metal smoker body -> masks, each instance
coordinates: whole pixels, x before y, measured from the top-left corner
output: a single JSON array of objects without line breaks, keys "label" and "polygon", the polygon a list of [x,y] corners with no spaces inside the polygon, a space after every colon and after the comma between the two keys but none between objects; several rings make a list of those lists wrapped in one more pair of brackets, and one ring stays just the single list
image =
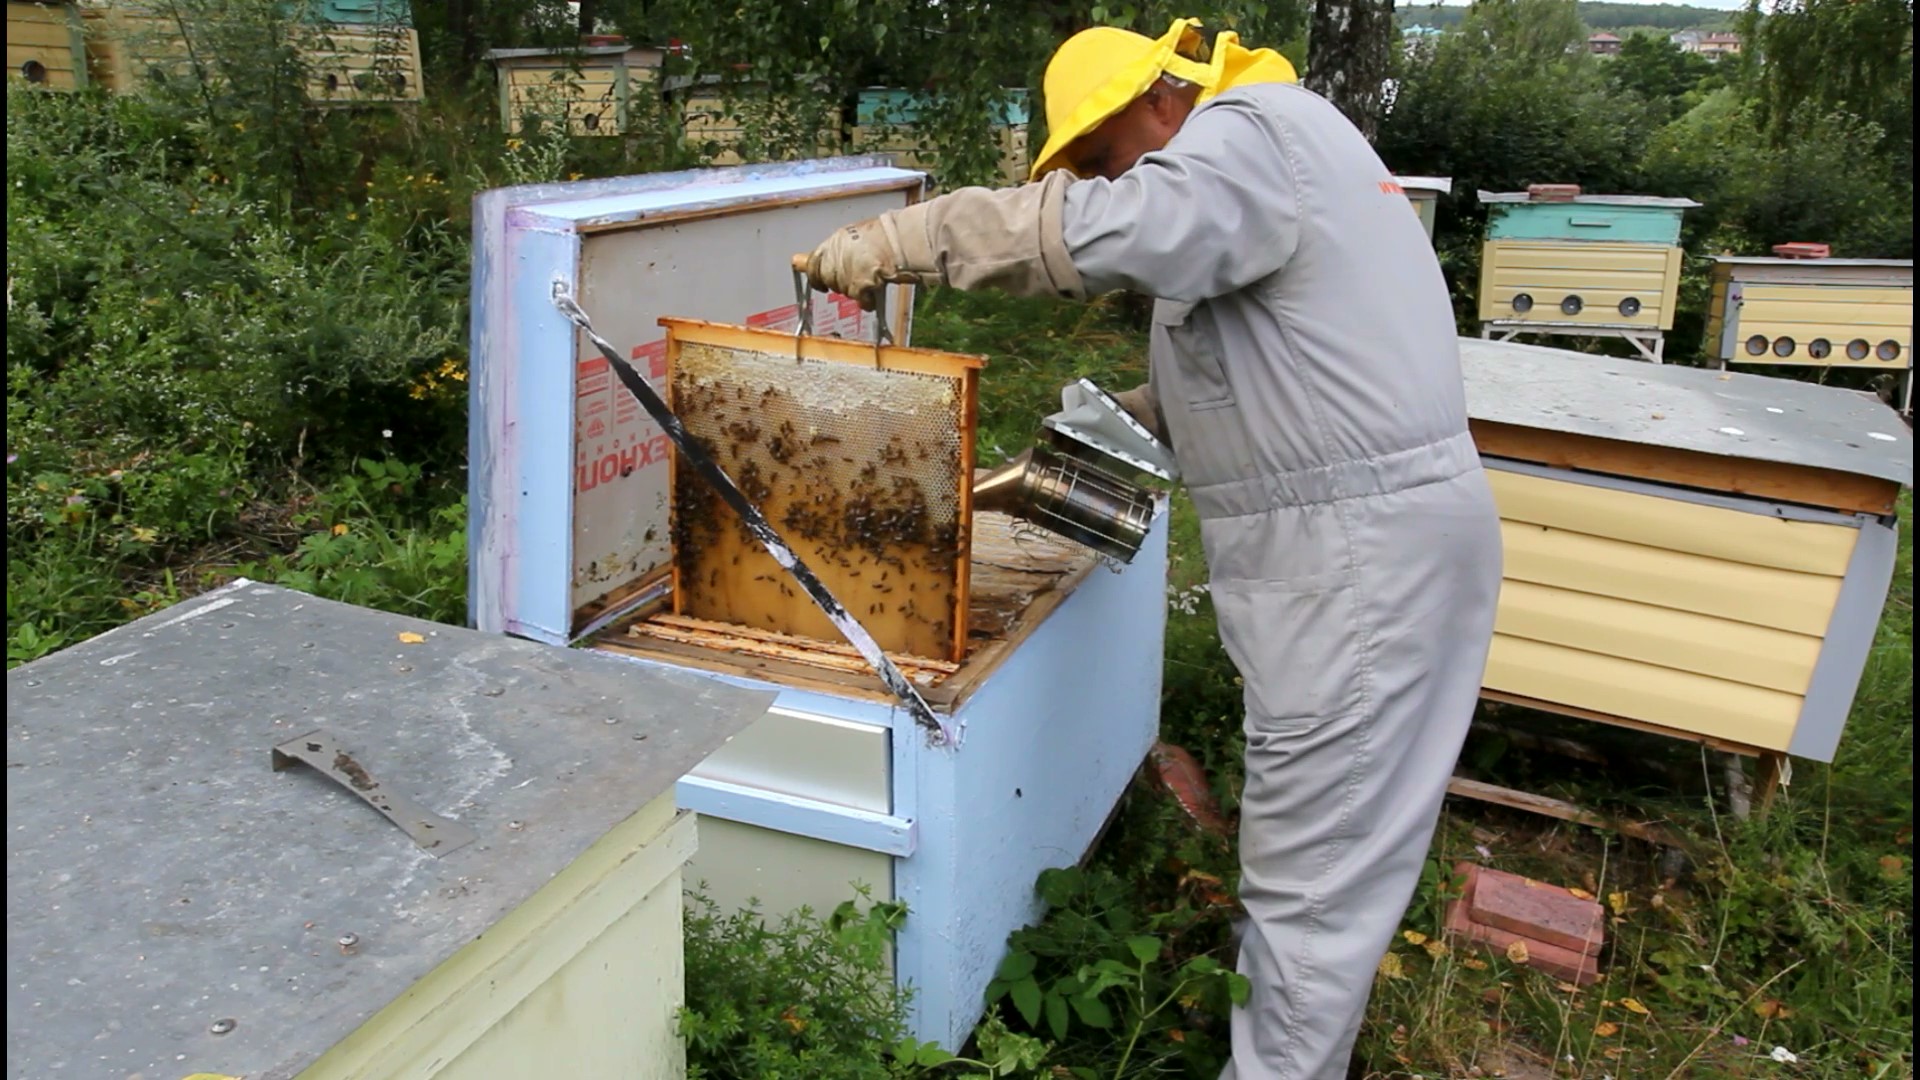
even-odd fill
[{"label": "metal smoker body", "polygon": [[1142,472],[1168,481],[1177,477],[1171,452],[1106,393],[1084,378],[1062,391],[1062,410],[1042,421],[1042,441],[975,483],[973,494],[975,510],[998,510],[1081,544],[1123,564],[1131,561],[1149,531],[1155,508],[1153,491],[1135,482]]}]

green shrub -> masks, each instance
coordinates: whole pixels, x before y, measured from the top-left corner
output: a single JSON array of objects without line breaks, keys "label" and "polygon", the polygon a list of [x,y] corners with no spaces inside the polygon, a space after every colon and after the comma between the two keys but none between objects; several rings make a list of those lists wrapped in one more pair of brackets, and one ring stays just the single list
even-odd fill
[{"label": "green shrub", "polygon": [[978,1057],[961,1058],[911,1038],[908,1026],[909,993],[896,989],[887,964],[887,947],[908,914],[903,903],[874,901],[863,891],[863,905],[848,900],[823,919],[806,907],[770,922],[755,905],[725,914],[707,897],[695,895],[684,924],[686,1001],[678,1022],[687,1047],[689,1080],[881,1080],[926,1075],[987,1078],[1025,1076],[1040,1067],[1046,1050],[1038,1041],[1012,1034],[992,1015],[977,1033]]},{"label": "green shrub", "polygon": [[360,475],[348,474],[310,500],[289,522],[302,533],[292,552],[234,567],[234,574],[267,581],[339,601],[451,624],[464,623],[466,608],[466,497],[448,501],[449,489],[424,487],[419,467],[388,459],[359,461]]},{"label": "green shrub", "polygon": [[[1176,1067],[1190,1075],[1212,1075],[1225,1063],[1227,1047],[1217,1028],[1231,1005],[1245,1003],[1248,981],[1208,952],[1187,953],[1183,936],[1205,920],[1190,908],[1142,914],[1139,892],[1110,871],[1068,868],[1044,871],[1035,886],[1051,912],[1042,924],[1013,933],[1008,952],[986,992],[989,1004],[1009,1004],[1023,1029],[1058,1042],[1070,1075],[1086,1080],[1163,1074]],[[1101,1068],[1078,1062],[1102,1061]]]}]

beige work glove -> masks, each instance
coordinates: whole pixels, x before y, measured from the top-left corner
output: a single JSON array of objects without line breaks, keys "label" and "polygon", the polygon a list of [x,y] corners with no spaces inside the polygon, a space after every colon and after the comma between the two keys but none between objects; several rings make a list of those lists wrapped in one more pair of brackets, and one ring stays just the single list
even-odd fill
[{"label": "beige work glove", "polygon": [[902,258],[895,239],[896,228],[879,217],[838,229],[812,252],[806,265],[809,283],[817,291],[830,291],[856,299],[865,311],[877,310],[886,284],[918,284],[923,278],[902,268]]},{"label": "beige work glove", "polygon": [[1016,295],[1047,295],[1084,299],[1084,289],[1061,236],[1064,194],[1072,176],[1060,169],[1039,182],[1005,189],[963,188],[836,231],[807,260],[811,287],[856,298],[867,311],[876,308],[887,284],[942,284],[964,289],[994,288]]}]

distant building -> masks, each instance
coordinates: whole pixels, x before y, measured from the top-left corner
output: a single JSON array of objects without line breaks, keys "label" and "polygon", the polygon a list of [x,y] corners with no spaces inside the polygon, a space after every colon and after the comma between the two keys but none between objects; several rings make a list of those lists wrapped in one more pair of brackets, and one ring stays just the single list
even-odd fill
[{"label": "distant building", "polygon": [[1614,55],[1620,52],[1622,44],[1622,39],[1615,35],[1602,31],[1592,35],[1587,39],[1588,51],[1597,55]]},{"label": "distant building", "polygon": [[1700,43],[1698,51],[1709,58],[1716,58],[1726,55],[1736,55],[1741,52],[1742,42],[1739,34],[1729,31],[1714,31],[1704,35]]},{"label": "distant building", "polygon": [[1726,55],[1736,55],[1741,52],[1742,42],[1739,34],[1731,31],[1716,31],[1686,30],[1671,35],[1669,41],[1684,52],[1696,53],[1713,60]]},{"label": "distant building", "polygon": [[1411,57],[1424,51],[1430,53],[1442,34],[1441,30],[1435,27],[1423,25],[1408,26],[1402,30],[1403,49],[1406,55]]}]

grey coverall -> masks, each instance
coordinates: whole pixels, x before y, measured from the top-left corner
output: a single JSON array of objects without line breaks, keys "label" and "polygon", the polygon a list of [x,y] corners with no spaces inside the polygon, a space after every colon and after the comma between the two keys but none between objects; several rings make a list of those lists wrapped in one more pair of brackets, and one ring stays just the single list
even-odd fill
[{"label": "grey coverall", "polygon": [[1292,84],[1261,84],[1229,90],[1195,108],[1171,142],[1115,180],[1074,180],[1061,172],[1012,191],[956,193],[922,217],[901,218],[899,241],[911,267],[934,266],[951,285],[1081,297],[1124,288],[1155,297],[1149,382],[1200,522],[1221,639],[1244,681],[1246,781],[1240,830],[1241,897],[1250,919],[1238,966],[1252,984],[1251,1001],[1233,1014],[1230,1080],[1343,1078],[1378,965],[1410,901],[1480,689],[1503,567],[1498,516],[1468,428],[1453,313],[1437,259],[1416,215],[1360,132],[1325,100]]}]

